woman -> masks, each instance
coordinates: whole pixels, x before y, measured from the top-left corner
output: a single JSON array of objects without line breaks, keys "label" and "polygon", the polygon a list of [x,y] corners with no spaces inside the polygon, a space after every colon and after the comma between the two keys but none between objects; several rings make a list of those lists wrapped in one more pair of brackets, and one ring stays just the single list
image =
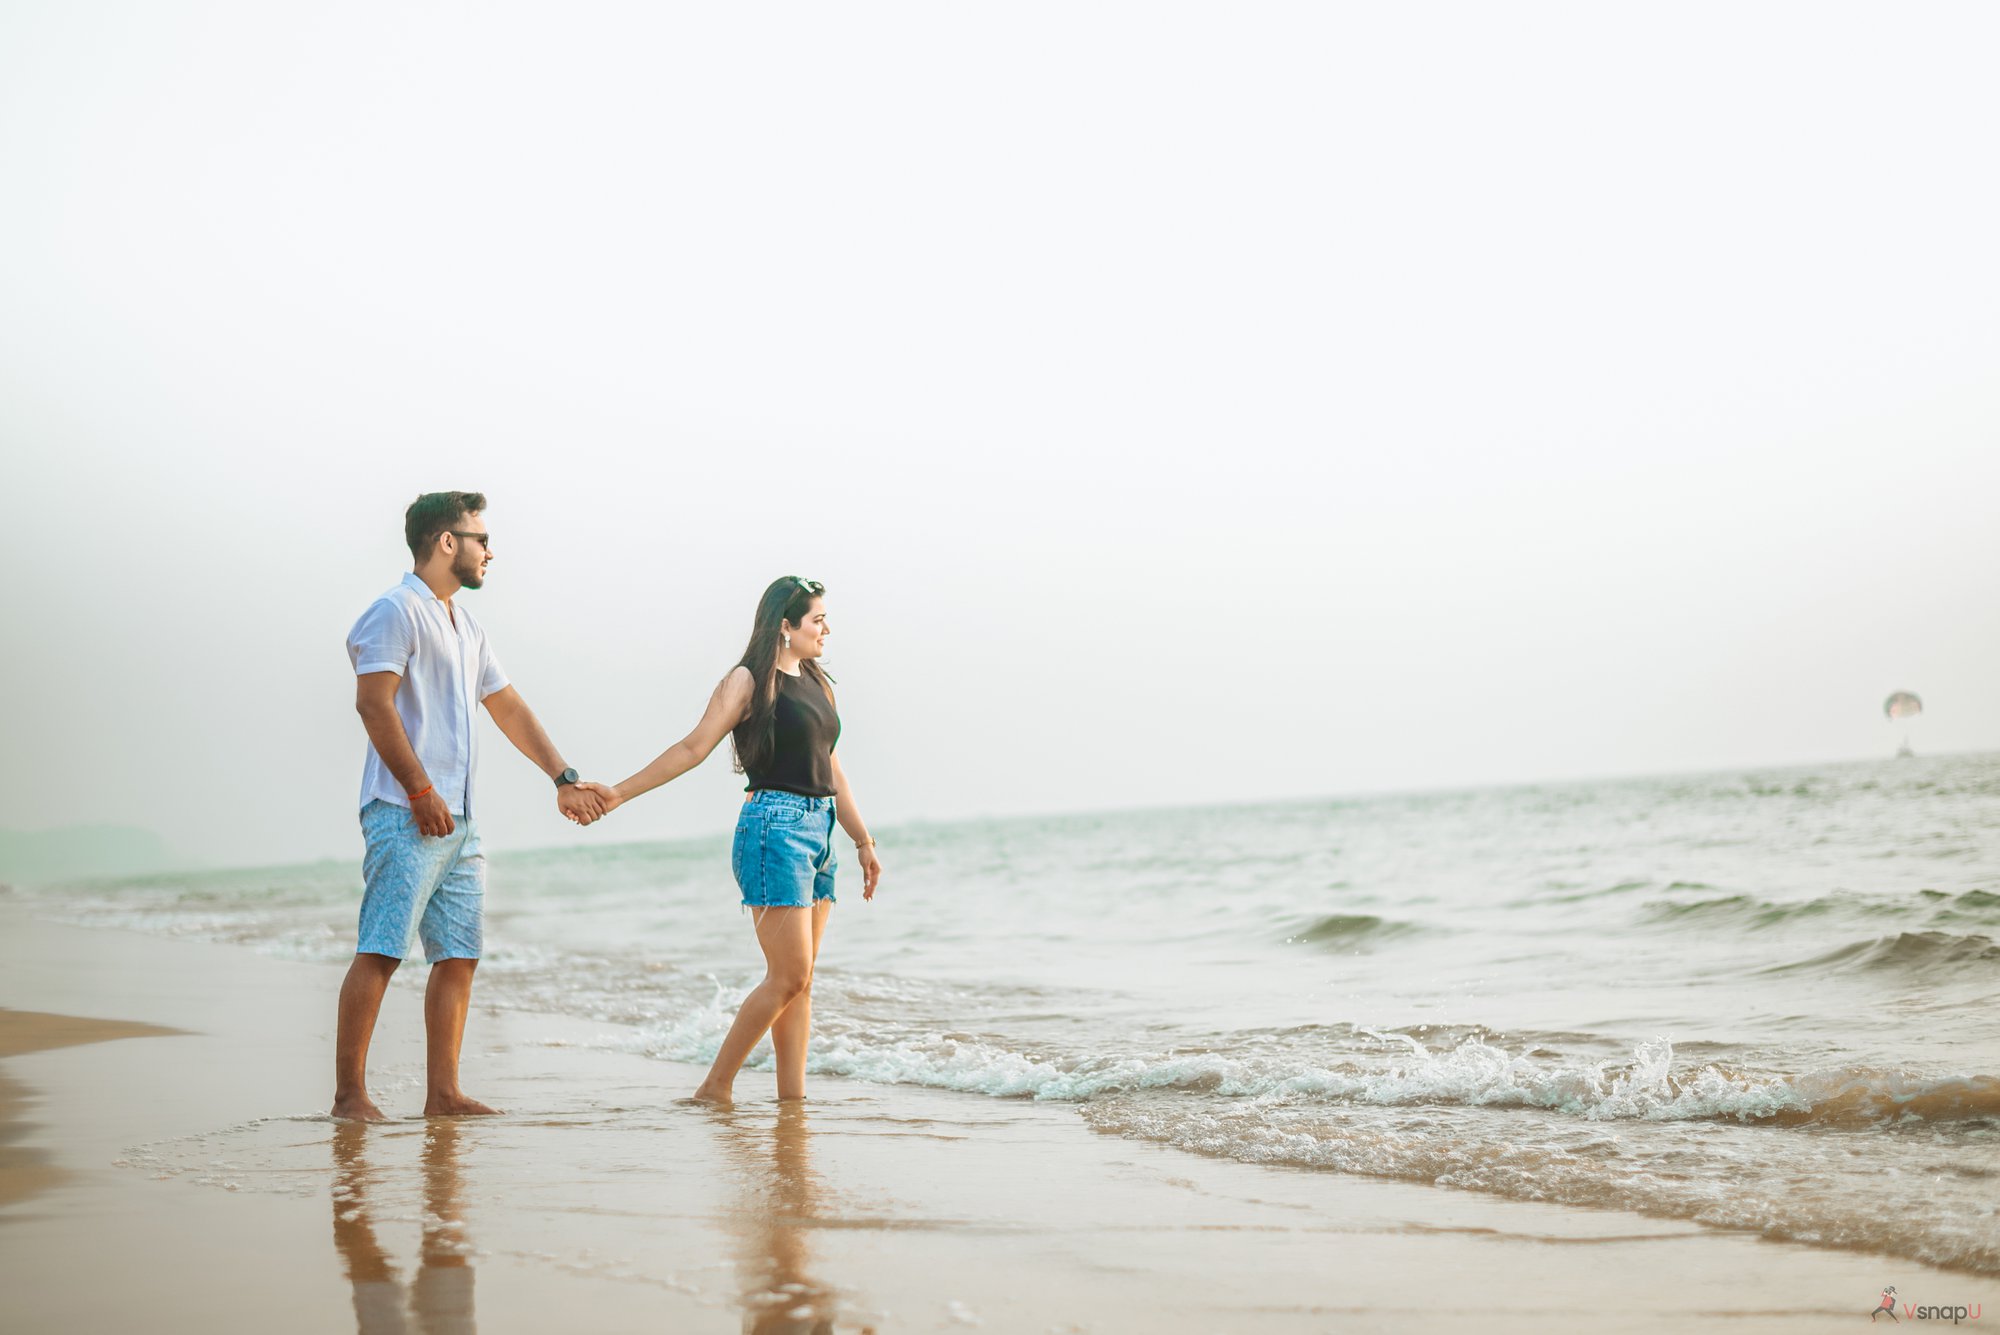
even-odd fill
[{"label": "woman", "polygon": [[697,728],[636,774],[616,785],[581,784],[605,797],[608,811],[691,770],[705,760],[726,734],[732,736],[737,769],[746,775],[746,797],[733,840],[732,867],[767,963],[766,977],[744,1000],[695,1099],[727,1103],[739,1067],[768,1030],[773,1040],[779,1099],[803,1099],[813,969],[834,897],[833,827],[835,820],[855,843],[863,874],[863,898],[873,899],[882,868],[834,749],[840,726],[830,680],[819,664],[829,632],[821,583],[788,576],[771,583],[759,601],[751,637],[742,658],[717,687]]}]

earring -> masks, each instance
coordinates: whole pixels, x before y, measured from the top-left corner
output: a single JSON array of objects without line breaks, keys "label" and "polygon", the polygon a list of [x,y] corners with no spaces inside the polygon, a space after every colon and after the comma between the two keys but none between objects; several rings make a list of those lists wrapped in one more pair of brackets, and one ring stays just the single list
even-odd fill
[{"label": "earring", "polygon": [[783,635],[783,647],[787,649],[791,648],[791,637],[788,632]]}]

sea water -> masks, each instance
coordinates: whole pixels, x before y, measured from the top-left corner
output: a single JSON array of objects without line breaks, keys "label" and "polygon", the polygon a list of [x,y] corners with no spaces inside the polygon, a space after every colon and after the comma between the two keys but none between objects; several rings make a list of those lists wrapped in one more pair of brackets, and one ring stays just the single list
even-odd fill
[{"label": "sea water", "polygon": [[[865,905],[850,862],[816,973],[811,1070],[860,1080],[1065,1102],[1096,1131],[1254,1163],[1396,1178],[1526,1199],[1619,1208],[2000,1274],[2000,755],[1966,755],[1734,773],[876,829],[890,873],[876,902]],[[762,966],[730,878],[725,833],[712,838],[492,856],[481,1003],[606,1020],[631,1051],[705,1063]],[[270,953],[336,961],[350,955],[361,884],[357,865],[325,865],[109,881],[21,892],[47,917],[237,942]],[[687,1071],[662,1068],[661,1098],[686,1093]]]}]

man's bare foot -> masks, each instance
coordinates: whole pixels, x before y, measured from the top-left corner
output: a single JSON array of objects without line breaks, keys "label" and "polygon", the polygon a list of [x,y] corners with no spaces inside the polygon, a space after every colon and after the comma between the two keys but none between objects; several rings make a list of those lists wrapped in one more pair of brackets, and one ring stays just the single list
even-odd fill
[{"label": "man's bare foot", "polygon": [[433,1094],[427,1100],[424,1112],[425,1117],[450,1116],[482,1116],[499,1115],[499,1110],[461,1094],[451,1095],[439,1095]]},{"label": "man's bare foot", "polygon": [[329,1114],[333,1121],[384,1122],[389,1118],[364,1094],[343,1098],[337,1097],[334,1101]]}]

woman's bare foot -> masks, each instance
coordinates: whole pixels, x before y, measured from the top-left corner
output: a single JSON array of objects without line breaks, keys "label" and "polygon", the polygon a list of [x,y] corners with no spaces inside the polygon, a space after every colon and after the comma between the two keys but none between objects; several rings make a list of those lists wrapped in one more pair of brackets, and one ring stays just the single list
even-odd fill
[{"label": "woman's bare foot", "polygon": [[715,1088],[705,1082],[688,1097],[688,1101],[718,1106],[730,1106],[733,1102],[731,1089],[727,1087]]},{"label": "woman's bare foot", "polygon": [[334,1101],[329,1114],[332,1120],[359,1122],[386,1122],[389,1118],[364,1094],[343,1098],[337,1097]]},{"label": "woman's bare foot", "polygon": [[432,1094],[427,1100],[424,1112],[425,1117],[450,1116],[480,1116],[499,1115],[499,1110],[461,1094],[444,1095]]}]

